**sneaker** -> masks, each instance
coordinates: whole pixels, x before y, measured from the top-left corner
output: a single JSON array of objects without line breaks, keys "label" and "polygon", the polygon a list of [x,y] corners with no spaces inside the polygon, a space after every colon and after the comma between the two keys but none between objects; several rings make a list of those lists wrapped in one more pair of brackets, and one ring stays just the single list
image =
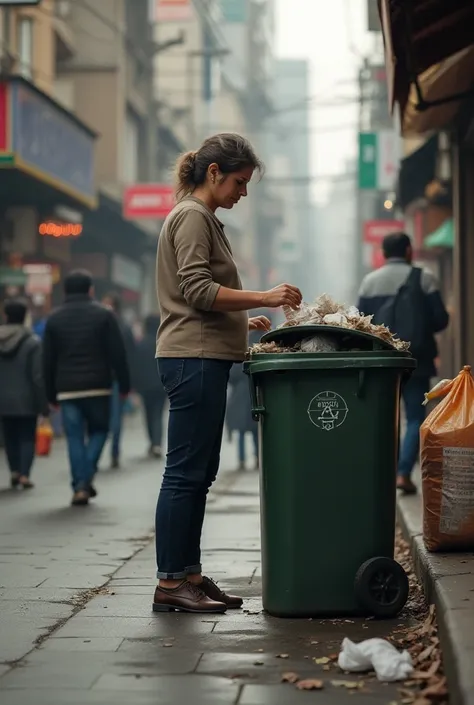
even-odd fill
[{"label": "sneaker", "polygon": [[97,497],[97,491],[93,485],[91,483],[89,486],[89,495],[91,499]]},{"label": "sneaker", "polygon": [[20,482],[20,478],[19,474],[15,473],[12,473],[11,476],[10,480],[11,488],[14,489],[18,487]]},{"label": "sneaker", "polygon": [[22,489],[26,490],[33,489],[34,485],[28,477],[24,476],[23,476],[18,479],[18,484]]},{"label": "sneaker", "polygon": [[111,469],[119,469],[120,467],[120,461],[118,457],[114,457],[111,461]]},{"label": "sneaker", "polygon": [[409,477],[403,476],[399,476],[397,479],[397,489],[401,490],[405,495],[413,495],[417,493],[417,487]]}]

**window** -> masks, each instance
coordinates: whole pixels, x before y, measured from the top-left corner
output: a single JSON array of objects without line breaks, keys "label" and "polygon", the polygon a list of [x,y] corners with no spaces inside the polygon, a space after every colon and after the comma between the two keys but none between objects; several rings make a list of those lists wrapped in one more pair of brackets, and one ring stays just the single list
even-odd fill
[{"label": "window", "polygon": [[23,17],[19,19],[18,26],[18,43],[19,69],[21,74],[24,78],[31,79],[32,77],[33,61],[33,19],[28,17]]}]

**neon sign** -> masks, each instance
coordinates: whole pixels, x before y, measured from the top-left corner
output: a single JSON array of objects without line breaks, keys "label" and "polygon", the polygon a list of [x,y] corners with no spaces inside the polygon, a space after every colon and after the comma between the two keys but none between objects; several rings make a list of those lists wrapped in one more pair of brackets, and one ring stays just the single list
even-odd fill
[{"label": "neon sign", "polygon": [[44,222],[39,225],[39,233],[43,236],[51,236],[56,238],[67,237],[78,237],[83,233],[83,228],[82,224],[66,223]]}]

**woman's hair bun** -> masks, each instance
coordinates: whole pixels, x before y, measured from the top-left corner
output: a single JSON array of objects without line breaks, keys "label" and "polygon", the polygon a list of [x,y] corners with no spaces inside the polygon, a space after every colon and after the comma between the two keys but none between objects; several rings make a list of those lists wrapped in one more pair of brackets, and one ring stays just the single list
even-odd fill
[{"label": "woman's hair bun", "polygon": [[181,156],[178,161],[176,167],[176,193],[178,200],[191,192],[195,187],[195,180],[194,176],[196,164],[197,151],[188,151]]}]

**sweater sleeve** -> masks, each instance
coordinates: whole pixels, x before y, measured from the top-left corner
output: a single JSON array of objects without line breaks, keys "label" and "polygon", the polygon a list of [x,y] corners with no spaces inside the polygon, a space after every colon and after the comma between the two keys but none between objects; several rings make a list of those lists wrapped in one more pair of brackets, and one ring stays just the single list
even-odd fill
[{"label": "sweater sleeve", "polygon": [[178,267],[179,288],[189,306],[198,310],[211,311],[220,287],[213,279],[210,264],[212,245],[212,237],[209,226],[203,214],[195,210],[188,210],[181,213],[173,225],[170,235],[174,246]]}]

